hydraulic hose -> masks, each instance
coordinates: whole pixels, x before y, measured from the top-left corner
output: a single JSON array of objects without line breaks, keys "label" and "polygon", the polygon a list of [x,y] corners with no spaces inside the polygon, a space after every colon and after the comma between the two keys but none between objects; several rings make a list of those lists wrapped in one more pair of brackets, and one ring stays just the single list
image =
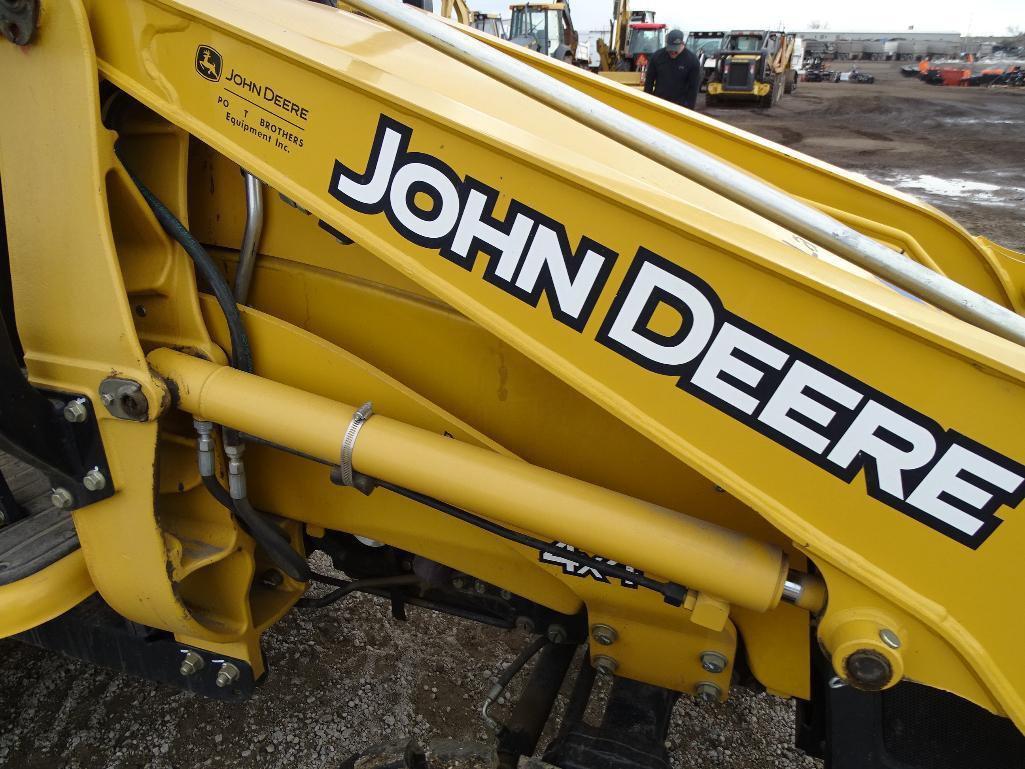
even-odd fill
[{"label": "hydraulic hose", "polygon": [[230,496],[213,475],[202,475],[201,479],[205,488],[221,505],[230,511],[234,512],[234,506]]},{"label": "hydraulic hose", "polygon": [[267,552],[271,559],[279,569],[293,579],[302,582],[308,582],[311,577],[311,571],[304,557],[294,549],[283,536],[284,532],[270,522],[252,506],[248,499],[234,499],[234,509],[241,521],[245,523],[251,535]]},{"label": "hydraulic hose", "polygon": [[524,648],[510,665],[501,673],[496,682],[489,691],[482,706],[481,713],[483,719],[491,731],[498,732],[501,726],[489,713],[491,707],[499,698],[512,680],[533,657],[551,641],[545,636],[540,636]]},{"label": "hydraulic hose", "polygon": [[118,146],[114,147],[118,158],[166,233],[181,245],[192,260],[196,268],[212,290],[227,322],[232,346],[231,354],[233,367],[249,373],[253,373],[253,362],[251,349],[247,333],[233,293],[226,280],[207,251],[178,219],[154,194],[127,165]]},{"label": "hydraulic hose", "polygon": [[[420,579],[415,575],[399,575],[394,576],[375,578],[375,577],[353,580],[322,596],[316,598],[304,597],[295,605],[299,608],[321,608],[335,603],[351,593],[373,589],[386,588],[392,588],[415,585],[420,583]],[[322,575],[317,575],[317,581],[325,581]]]},{"label": "hydraulic hose", "polygon": [[[127,165],[119,149],[114,146],[118,158],[166,233],[181,245],[213,292],[226,320],[231,340],[232,367],[249,373],[253,373],[253,361],[250,343],[234,295],[225,278],[203,246]],[[272,524],[244,498],[235,499],[222,487],[213,474],[201,468],[201,475],[204,485],[219,503],[236,514],[248,532],[266,551],[276,567],[293,579],[303,582],[310,580],[310,569],[304,557],[292,547],[280,529]],[[226,442],[237,447],[240,442],[236,432],[232,430],[225,435]]]}]

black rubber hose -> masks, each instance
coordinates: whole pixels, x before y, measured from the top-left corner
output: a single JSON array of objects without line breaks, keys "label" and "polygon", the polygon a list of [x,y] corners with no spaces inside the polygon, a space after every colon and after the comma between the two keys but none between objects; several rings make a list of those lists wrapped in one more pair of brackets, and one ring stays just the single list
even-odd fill
[{"label": "black rubber hose", "polygon": [[304,557],[292,547],[288,541],[282,537],[283,531],[271,523],[245,499],[232,499],[233,507],[240,520],[246,525],[251,535],[267,552],[270,558],[279,569],[293,579],[302,582],[308,582],[311,577],[311,571]]},{"label": "black rubber hose", "polygon": [[504,691],[512,680],[529,661],[543,648],[551,642],[546,636],[542,635],[537,638],[524,648],[510,665],[502,671],[496,682],[495,687],[500,687]]},{"label": "black rubber hose", "polygon": [[[305,597],[299,600],[296,604],[297,608],[321,608],[333,604],[351,593],[379,588],[391,588],[416,585],[420,583],[419,577],[412,575],[400,575],[386,577],[357,579],[346,583],[331,592],[317,598]],[[318,575],[318,581],[327,581],[322,579],[322,575]]]},{"label": "black rubber hose", "polygon": [[208,491],[219,503],[230,511],[234,513],[234,505],[228,491],[224,489],[214,476],[200,476],[205,487]]},{"label": "black rubber hose", "polygon": [[165,206],[127,165],[116,143],[115,153],[166,233],[180,244],[192,260],[197,270],[212,290],[225,317],[231,339],[233,367],[248,373],[253,373],[253,362],[251,348],[242,317],[235,300],[233,293],[226,280],[206,250],[169,209]]}]

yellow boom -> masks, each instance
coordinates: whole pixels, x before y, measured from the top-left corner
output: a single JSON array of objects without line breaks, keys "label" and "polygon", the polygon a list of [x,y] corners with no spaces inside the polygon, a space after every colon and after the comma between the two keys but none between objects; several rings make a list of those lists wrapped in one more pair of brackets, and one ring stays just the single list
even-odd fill
[{"label": "yellow boom", "polygon": [[[480,581],[498,597],[557,617],[562,636],[581,624],[596,666],[628,679],[712,699],[727,698],[735,664],[781,696],[812,697],[812,659],[822,654],[839,683],[877,692],[909,680],[956,694],[1025,728],[1025,617],[1007,602],[1025,589],[1024,449],[1025,349],[925,302],[709,185],[660,160],[699,147],[712,168],[762,179],[785,204],[791,196],[1013,311],[1023,310],[1021,255],[973,237],[946,216],[892,189],[468,28],[471,37],[657,130],[661,156],[460,60],[445,27],[425,26],[419,41],[378,20],[302,0],[91,0],[44,0],[36,36],[23,48],[0,43],[3,102],[22,106],[0,118],[0,166],[16,321],[29,381],[93,429],[104,460],[102,495],[72,483],[53,499],[72,514],[80,546],[35,575],[0,586],[0,636],[48,623],[93,590],[120,616],[173,634],[182,651],[230,662],[249,685],[265,671],[259,637],[304,597],[306,549],[336,531]],[[434,595],[412,566],[394,577],[412,600]],[[253,276],[248,296],[222,295],[241,266]],[[410,25],[434,23],[399,7]]]}]

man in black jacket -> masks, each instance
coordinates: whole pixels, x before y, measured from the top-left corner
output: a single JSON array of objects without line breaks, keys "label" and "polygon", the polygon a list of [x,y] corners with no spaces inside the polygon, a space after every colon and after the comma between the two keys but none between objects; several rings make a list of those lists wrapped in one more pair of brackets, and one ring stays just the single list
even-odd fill
[{"label": "man in black jacket", "polygon": [[649,60],[644,87],[645,92],[690,109],[695,108],[697,98],[702,77],[702,66],[697,56],[685,47],[684,34],[679,30],[673,30],[666,37],[666,47],[654,53]]}]

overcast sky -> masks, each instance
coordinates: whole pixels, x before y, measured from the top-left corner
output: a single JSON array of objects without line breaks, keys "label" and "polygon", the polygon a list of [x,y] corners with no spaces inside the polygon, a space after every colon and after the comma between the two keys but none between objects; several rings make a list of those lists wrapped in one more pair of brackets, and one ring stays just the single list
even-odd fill
[{"label": "overcast sky", "polygon": [[[1025,0],[910,0],[849,0],[845,2],[824,2],[820,0],[787,0],[774,4],[758,0],[732,0],[727,8],[724,2],[699,3],[681,0],[631,0],[633,9],[654,9],[657,14],[656,19],[685,30],[782,27],[792,30],[805,30],[813,22],[819,22],[832,31],[898,31],[913,26],[916,31],[957,31],[963,34],[982,35],[1006,35],[1010,26],[1025,32]],[[607,27],[613,4],[612,0],[570,0],[575,26],[582,31]],[[508,13],[509,0],[468,0],[473,10]]]}]

